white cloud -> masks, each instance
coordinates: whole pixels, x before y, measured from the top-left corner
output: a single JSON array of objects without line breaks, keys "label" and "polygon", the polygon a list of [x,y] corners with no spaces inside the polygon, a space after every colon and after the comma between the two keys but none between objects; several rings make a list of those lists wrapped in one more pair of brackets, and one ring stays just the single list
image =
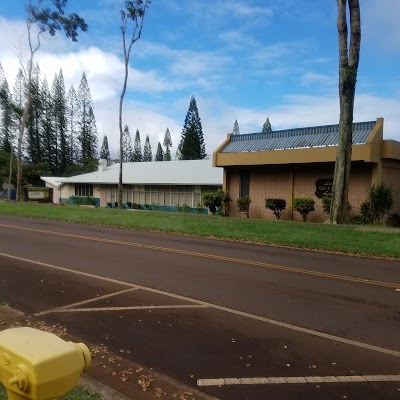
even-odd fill
[{"label": "white cloud", "polygon": [[300,77],[300,81],[302,85],[307,86],[316,85],[326,87],[330,87],[337,84],[337,78],[338,77],[325,74],[323,74],[312,72],[306,72]]}]

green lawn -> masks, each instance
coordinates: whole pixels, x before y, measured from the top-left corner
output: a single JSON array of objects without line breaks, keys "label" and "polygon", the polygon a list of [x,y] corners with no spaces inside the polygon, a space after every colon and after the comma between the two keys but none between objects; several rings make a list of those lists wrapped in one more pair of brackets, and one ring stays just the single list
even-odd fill
[{"label": "green lawn", "polygon": [[[87,389],[82,387],[79,387],[75,389],[74,388],[71,392],[58,399],[63,400],[101,400],[101,397],[99,395],[91,393]],[[7,400],[6,392],[4,387],[0,385],[0,400]]]},{"label": "green lawn", "polygon": [[21,203],[2,201],[0,205],[0,215],[11,215],[45,219],[50,219],[89,224],[123,227],[129,229],[164,232],[241,241],[327,251],[331,251],[370,256],[386,257],[400,259],[400,229],[396,228],[372,227],[365,227],[358,225],[336,225],[281,221],[273,221],[220,217],[196,214],[162,212],[152,211],[134,211],[100,208],[96,209],[65,205],[52,205]]}]

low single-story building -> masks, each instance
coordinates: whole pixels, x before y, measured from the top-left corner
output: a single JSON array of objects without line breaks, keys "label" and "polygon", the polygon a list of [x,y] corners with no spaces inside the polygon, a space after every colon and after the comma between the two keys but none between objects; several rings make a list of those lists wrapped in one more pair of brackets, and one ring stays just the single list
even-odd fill
[{"label": "low single-story building", "polygon": [[[212,192],[222,188],[223,172],[221,168],[213,168],[211,159],[203,160],[158,161],[150,162],[135,162],[123,164],[123,202],[163,206],[183,206],[196,207],[202,204],[202,194],[206,192]],[[98,170],[94,172],[67,178],[47,177],[41,177],[48,187],[53,187],[54,202],[71,202],[72,196],[85,197],[90,196],[98,206],[105,207],[108,202],[115,203],[118,199],[119,164],[108,166],[105,160],[100,160]]]},{"label": "low single-story building", "polygon": [[[293,199],[297,197],[307,197],[315,200],[315,211],[310,214],[308,220],[315,222],[324,222],[328,216],[324,214],[321,200],[323,196],[331,192],[338,142],[338,125],[329,125],[274,131],[267,133],[259,133],[232,135],[228,134],[226,139],[213,154],[213,167],[223,167],[223,189],[228,191],[232,200],[229,204],[229,215],[238,217],[239,211],[235,200],[248,196],[253,200],[250,205],[249,214],[251,218],[274,219],[273,212],[265,208],[265,198],[281,198],[286,200],[287,205],[281,219],[292,220],[301,220],[300,215],[293,210]],[[352,167],[349,194],[352,215],[359,214],[360,205],[366,200],[370,186],[382,183],[393,188],[393,203],[392,212],[400,212],[400,142],[392,140],[383,140],[383,119],[379,117],[376,121],[353,123]]]}]

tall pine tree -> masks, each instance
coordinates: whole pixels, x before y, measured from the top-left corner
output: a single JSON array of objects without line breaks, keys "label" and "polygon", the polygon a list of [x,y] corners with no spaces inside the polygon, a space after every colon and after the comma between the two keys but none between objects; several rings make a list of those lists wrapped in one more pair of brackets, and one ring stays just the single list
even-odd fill
[{"label": "tall pine tree", "polygon": [[143,154],[143,161],[148,162],[153,160],[152,155],[152,151],[150,143],[149,137],[150,136],[146,135]]},{"label": "tall pine tree", "polygon": [[163,161],[164,159],[164,153],[160,142],[158,142],[157,150],[155,158],[155,161]]},{"label": "tall pine tree", "polygon": [[105,135],[103,139],[102,145],[100,150],[99,157],[101,159],[107,160],[107,164],[108,166],[111,162],[111,159],[107,136]]},{"label": "tall pine tree", "polygon": [[181,140],[178,149],[180,154],[179,157],[182,160],[194,160],[203,159],[206,157],[205,146],[201,122],[199,115],[196,101],[194,96],[192,96],[186,116],[181,136]]},{"label": "tall pine tree", "polygon": [[5,76],[1,63],[0,64],[0,150],[4,150],[8,153],[11,153],[12,147],[12,142],[13,134],[12,130],[13,126],[13,118],[12,114],[13,112],[11,95],[8,83]]},{"label": "tall pine tree", "polygon": [[263,125],[262,132],[263,133],[268,133],[272,132],[272,129],[271,124],[268,117],[267,118]]},{"label": "tall pine tree", "polygon": [[90,91],[85,73],[83,73],[77,94],[77,101],[78,107],[77,111],[78,129],[78,140],[80,143],[79,161],[82,162],[87,159],[94,159],[97,155],[97,132],[95,119],[93,109],[93,100],[92,102]]},{"label": "tall pine tree", "polygon": [[240,134],[239,124],[238,123],[237,118],[234,123],[232,131],[232,135],[236,135]]},{"label": "tall pine tree", "polygon": [[77,96],[75,90],[72,85],[68,93],[67,100],[67,133],[70,142],[69,146],[70,150],[70,157],[72,164],[77,164],[80,156],[78,135],[79,133],[78,114],[78,110],[79,106]]},{"label": "tall pine tree", "polygon": [[49,169],[53,175],[58,175],[59,171],[57,135],[55,130],[54,107],[49,87],[46,78],[42,85],[42,102],[41,125],[41,144],[43,153],[42,158],[43,162],[47,163]]},{"label": "tall pine tree", "polygon": [[64,80],[62,70],[57,74],[55,76],[52,87],[52,94],[54,117],[54,127],[57,137],[57,144],[58,174],[62,174],[68,166],[72,165],[70,143],[70,139],[68,135],[67,107],[67,101]]},{"label": "tall pine tree", "polygon": [[[17,74],[15,80],[11,97],[14,110],[13,114],[13,138],[17,138],[19,133],[22,122],[22,116],[25,98],[26,85],[26,81],[23,72],[20,68]],[[26,148],[24,140],[21,144],[22,151]]]},{"label": "tall pine tree", "polygon": [[132,162],[134,157],[133,158],[133,153],[132,142],[130,133],[129,129],[127,125],[126,124],[123,131],[122,144],[122,149],[123,153],[122,157],[122,161],[126,163],[127,162]]},{"label": "tall pine tree", "polygon": [[170,147],[172,147],[172,141],[170,132],[168,126],[167,128],[164,137],[163,145],[164,145],[166,149],[164,155],[164,161],[171,161],[171,156]]},{"label": "tall pine tree", "polygon": [[133,156],[133,162],[141,162],[143,161],[143,157],[142,152],[140,134],[138,128],[135,135],[134,145]]},{"label": "tall pine tree", "polygon": [[31,89],[31,103],[28,114],[26,126],[27,130],[27,146],[28,160],[35,164],[43,162],[43,153],[41,145],[41,139],[40,135],[41,127],[40,127],[42,108],[41,83],[40,75],[40,69],[37,63],[32,70]]}]

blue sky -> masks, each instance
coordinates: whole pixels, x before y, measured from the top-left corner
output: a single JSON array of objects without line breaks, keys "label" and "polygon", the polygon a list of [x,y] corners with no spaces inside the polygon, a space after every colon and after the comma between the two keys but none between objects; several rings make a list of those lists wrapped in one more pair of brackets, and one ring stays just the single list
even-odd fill
[{"label": "blue sky", "polygon": [[[142,38],[133,48],[128,91],[124,108],[124,123],[128,124],[132,135],[139,128],[143,144],[148,133],[154,153],[168,126],[176,149],[191,95],[196,97],[203,126],[207,152],[211,153],[223,141],[237,118],[241,133],[259,132],[266,118],[270,118],[273,129],[280,129],[338,123],[339,114],[337,87],[338,73],[337,8],[335,0],[237,0],[154,0],[147,11]],[[94,103],[100,143],[105,133],[115,154],[118,141],[118,103],[123,80],[122,48],[119,12],[122,3],[118,0],[68,0],[68,10],[80,13],[89,25],[88,32],[79,34],[79,42],[75,44],[60,36],[46,40],[37,56],[42,72],[51,81],[55,72],[62,68],[67,88],[72,84],[77,89],[83,70],[87,75]],[[355,109],[355,121],[374,120],[378,117],[385,117],[384,138],[400,140],[400,0],[360,0],[362,20],[362,44]],[[11,86],[20,63],[14,53],[21,53],[27,59],[24,0],[7,1],[0,2],[0,59]]]}]

